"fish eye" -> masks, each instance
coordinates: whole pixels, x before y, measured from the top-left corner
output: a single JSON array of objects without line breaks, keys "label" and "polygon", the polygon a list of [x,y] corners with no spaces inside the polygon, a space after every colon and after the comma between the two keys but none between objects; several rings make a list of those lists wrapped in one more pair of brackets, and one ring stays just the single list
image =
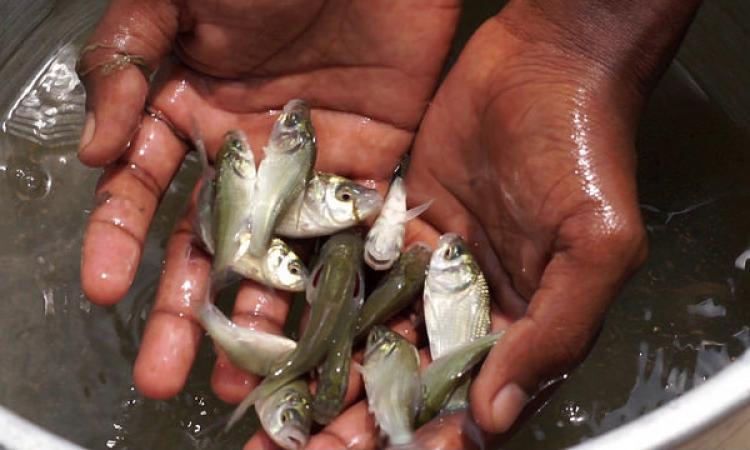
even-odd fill
[{"label": "fish eye", "polygon": [[282,412],[281,416],[281,420],[282,424],[285,424],[293,419],[292,415],[293,417],[292,411],[287,409]]},{"label": "fish eye", "polygon": [[445,259],[451,260],[456,258],[460,256],[461,254],[461,250],[459,246],[454,244],[452,244],[448,246],[448,248],[444,251],[444,255]]},{"label": "fish eye", "polygon": [[347,202],[351,200],[353,198],[352,191],[347,187],[343,187],[336,191],[336,198],[341,201]]},{"label": "fish eye", "polygon": [[298,275],[300,272],[301,271],[299,266],[296,262],[292,262],[291,264],[290,262],[288,269],[290,273],[294,275]]},{"label": "fish eye", "polygon": [[288,127],[294,127],[298,125],[301,121],[301,115],[297,112],[292,112],[288,114],[287,114],[284,120],[284,125]]}]

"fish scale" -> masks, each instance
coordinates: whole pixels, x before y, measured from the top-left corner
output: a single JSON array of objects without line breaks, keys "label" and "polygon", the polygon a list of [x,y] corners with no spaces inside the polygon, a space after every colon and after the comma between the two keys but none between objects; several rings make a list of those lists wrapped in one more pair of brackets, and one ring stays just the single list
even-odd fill
[{"label": "fish scale", "polygon": [[424,290],[424,303],[425,321],[429,339],[432,359],[438,358],[457,346],[471,341],[488,333],[490,325],[489,290],[487,283],[476,261],[461,238],[453,233],[441,236],[437,248],[431,258]]},{"label": "fish scale", "polygon": [[[431,291],[429,279],[425,287],[425,321],[429,324],[428,333],[430,337],[430,350],[433,358],[438,358],[458,346],[487,334],[490,325],[489,314],[489,290],[485,278],[479,273],[476,279],[476,284],[461,292],[454,295],[459,298],[442,299],[433,295]],[[440,330],[429,333],[429,329]]]}]

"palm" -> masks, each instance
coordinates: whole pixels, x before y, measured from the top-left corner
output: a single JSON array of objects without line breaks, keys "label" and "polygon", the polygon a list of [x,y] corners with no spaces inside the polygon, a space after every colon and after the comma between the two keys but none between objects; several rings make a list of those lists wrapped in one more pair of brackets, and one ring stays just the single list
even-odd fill
[{"label": "palm", "polygon": [[[131,2],[115,1],[89,42],[94,43],[124,42],[122,51],[155,60],[173,46],[177,59],[162,64],[145,103],[155,117],[133,118],[143,110],[146,86],[139,71],[130,66],[109,76],[95,69],[85,80],[96,117],[96,132],[80,158],[93,165],[116,161],[107,170],[96,191],[105,200],[92,213],[83,249],[82,285],[90,299],[107,305],[120,299],[129,288],[139,261],[142,243],[159,199],[182,160],[188,144],[176,136],[193,137],[196,123],[210,153],[215,154],[226,130],[239,129],[246,133],[258,159],[266,141],[277,110],[290,98],[301,97],[310,102],[318,140],[317,169],[384,184],[411,141],[433,91],[457,21],[458,0],[383,2],[331,0],[254,1],[184,2],[178,11],[172,2]],[[167,398],[181,389],[194,357],[201,331],[193,316],[194,303],[201,300],[211,262],[193,246],[188,220],[180,221],[167,249],[166,262],[155,304],[134,371],[135,384],[148,396]],[[247,283],[241,288],[233,318],[240,324],[278,332],[288,310],[288,298]],[[219,395],[229,401],[239,401],[257,380],[240,373],[220,354],[212,382]],[[84,56],[82,64],[91,68],[108,61],[112,52],[105,47]],[[150,24],[130,41],[119,35],[123,23]]]},{"label": "palm", "polygon": [[434,87],[439,69],[451,38],[456,12],[438,8],[437,2],[399,5],[342,1],[293,2],[280,7],[277,2],[264,1],[255,3],[224,1],[209,7],[203,2],[191,2],[187,7],[191,30],[177,36],[177,49],[184,66],[175,67],[168,76],[168,81],[153,94],[152,106],[161,111],[182,131],[189,135],[191,114],[198,121],[212,150],[228,127],[244,128],[255,148],[261,148],[273,119],[266,112],[278,108],[291,98],[301,96],[310,101],[315,108],[314,121],[319,133],[320,158],[318,168],[361,178],[385,179],[409,144]]},{"label": "palm", "polygon": [[557,375],[582,356],[617,288],[644,257],[645,243],[637,204],[634,175],[632,106],[622,102],[594,77],[567,64],[566,55],[545,50],[545,44],[524,42],[498,22],[489,22],[479,30],[436,95],[418,133],[407,186],[415,204],[434,197],[435,204],[413,228],[422,236],[457,231],[476,245],[476,253],[498,302],[492,323],[495,328],[512,324],[503,340],[493,350],[472,389],[472,411],[485,430],[511,425],[493,414],[492,401],[500,387],[510,379],[532,394],[545,377]]}]

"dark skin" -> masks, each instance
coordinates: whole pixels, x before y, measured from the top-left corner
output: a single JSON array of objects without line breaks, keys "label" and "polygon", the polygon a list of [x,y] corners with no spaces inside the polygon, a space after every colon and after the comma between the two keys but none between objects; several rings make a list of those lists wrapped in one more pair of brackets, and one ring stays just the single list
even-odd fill
[{"label": "dark skin", "polygon": [[[399,10],[379,2],[313,2],[294,9],[296,1],[241,3],[225,0],[205,10],[190,3],[115,1],[89,42],[121,43],[128,54],[143,55],[151,68],[174,46],[179,61],[163,69],[149,102],[181,134],[190,135],[192,114],[213,152],[226,129],[243,128],[255,150],[261,149],[274,118],[265,112],[298,95],[310,100],[319,141],[317,168],[383,185],[399,158],[414,138],[413,157],[407,183],[410,207],[435,198],[432,208],[408,226],[407,243],[419,240],[434,244],[441,233],[458,232],[477,246],[476,254],[494,292],[493,329],[510,326],[504,339],[492,350],[471,389],[471,412],[483,431],[505,432],[540,383],[569,369],[585,354],[616,291],[645,258],[646,244],[636,199],[634,137],[642,103],[673,52],[699,2],[667,0],[644,3],[515,0],[476,32],[427,108],[457,20],[458,1],[399,2]],[[148,86],[139,68],[130,67],[106,76],[94,69],[85,79],[97,126],[91,141],[85,133],[80,158],[90,165],[110,165],[96,192],[109,194],[92,215],[83,250],[82,283],[87,296],[101,304],[113,304],[127,292],[140,256],[140,246],[157,203],[187,149],[165,122],[142,116]],[[192,246],[188,220],[182,220],[169,243],[161,285],[134,372],[136,386],[149,397],[166,398],[181,390],[202,331],[192,317],[192,305],[201,298],[211,261]],[[278,332],[289,308],[288,297],[247,283],[241,288],[233,318],[242,325]],[[310,441],[310,448],[374,448],[378,433],[361,400]],[[226,401],[238,402],[258,380],[238,371],[219,353],[213,379],[214,390]],[[444,436],[445,442],[469,442],[459,436],[466,421],[446,420],[432,439]],[[91,67],[111,59],[109,48],[87,53],[83,64]],[[267,448],[271,441],[259,432],[245,448]],[[362,383],[354,382],[347,397],[350,404],[358,398]]]}]

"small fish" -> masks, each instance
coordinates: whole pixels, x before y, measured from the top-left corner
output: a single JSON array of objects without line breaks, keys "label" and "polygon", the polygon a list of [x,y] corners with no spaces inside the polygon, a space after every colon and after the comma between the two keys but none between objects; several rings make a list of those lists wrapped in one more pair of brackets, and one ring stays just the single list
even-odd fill
[{"label": "small fish", "polygon": [[391,184],[380,214],[367,235],[365,246],[365,260],[368,265],[375,270],[385,270],[391,267],[399,256],[404,243],[406,223],[423,213],[430,205],[432,201],[427,202],[410,210],[406,210],[406,193],[403,180],[400,176],[396,176]]},{"label": "small fish", "polygon": [[196,232],[206,248],[214,256],[211,279],[214,290],[233,281],[238,276],[251,279],[272,287],[289,291],[304,291],[307,278],[307,270],[298,255],[283,241],[274,238],[261,258],[250,256],[247,250],[251,235],[246,229],[247,217],[251,209],[256,175],[253,154],[243,134],[234,130],[226,134],[224,143],[217,156],[217,169],[216,180],[212,181],[212,171],[208,164],[202,140],[196,139],[203,167],[197,209]]},{"label": "small fish", "polygon": [[492,347],[503,335],[504,331],[489,334],[458,346],[449,352],[434,360],[421,375],[423,398],[419,414],[417,418],[417,426],[424,424],[437,415],[446,404],[456,389],[464,385],[466,376],[475,365],[479,363]]},{"label": "small fish", "polygon": [[331,237],[322,247],[319,259],[307,289],[308,298],[312,299],[308,325],[299,340],[297,348],[277,364],[269,374],[237,408],[230,419],[228,427],[235,423],[249,407],[259,400],[265,398],[285,384],[308,372],[324,358],[331,346],[331,338],[341,314],[363,287],[357,288],[359,280],[358,267],[362,258],[362,239],[355,232],[341,232]]},{"label": "small fish", "polygon": [[382,323],[412,303],[416,295],[420,292],[424,285],[427,265],[432,251],[430,247],[423,243],[415,243],[402,254],[393,267],[385,276],[368,297],[359,316],[357,327],[358,339],[366,337],[373,325]]},{"label": "small fish", "polygon": [[308,238],[329,235],[358,224],[379,211],[383,201],[379,194],[376,190],[367,188],[341,176],[328,173],[315,172],[309,180],[305,191],[295,199],[285,214],[281,216],[276,225],[275,232],[281,236],[295,238]]},{"label": "small fish", "polygon": [[489,331],[490,321],[489,287],[477,263],[464,242],[458,235],[450,233],[440,237],[437,249],[432,254],[425,283],[424,296],[424,305],[425,323],[429,340],[432,359],[437,359],[457,346],[485,335]]},{"label": "small fish", "polygon": [[275,124],[265,150],[266,157],[260,163],[256,182],[255,197],[250,221],[253,232],[249,245],[249,254],[260,258],[267,248],[279,217],[286,212],[297,196],[305,190],[307,180],[311,177],[316,156],[316,147],[315,134],[310,117],[310,109],[304,101],[296,99],[287,103]]},{"label": "small fish", "polygon": [[307,382],[301,379],[297,379],[286,384],[266,398],[258,401],[256,405],[256,410],[262,426],[270,438],[283,449],[290,450],[300,450],[305,447],[309,439],[312,420],[310,408],[311,398]]},{"label": "small fish", "polygon": [[253,196],[256,179],[256,171],[254,157],[244,135],[238,131],[230,131],[225,136],[224,143],[218,153],[216,160],[215,196],[213,206],[213,229],[214,256],[212,267],[212,281],[221,284],[230,276],[232,264],[239,254],[240,242],[239,235],[245,228],[247,209],[251,203]]},{"label": "small fish", "polygon": [[[325,360],[320,368],[316,392],[312,404],[313,418],[318,424],[326,425],[335,419],[343,409],[345,395],[348,388],[351,356],[357,321],[364,299],[364,277],[359,267],[358,279],[353,296],[341,313],[331,338],[331,345]],[[359,259],[356,264],[362,264]]]},{"label": "small fish", "polygon": [[358,367],[363,376],[369,409],[373,413],[380,428],[388,437],[391,445],[407,445],[413,441],[414,420],[419,409],[422,396],[422,391],[419,375],[419,356],[416,348],[401,336],[385,327],[378,325],[370,331],[365,351],[363,366]]},{"label": "small fish", "polygon": [[251,233],[243,232],[237,237],[240,243],[239,254],[230,265],[231,270],[244,278],[252,279],[274,288],[294,292],[304,292],[308,277],[308,272],[300,257],[283,241],[277,238],[273,238],[263,257],[257,258],[249,254],[246,249],[251,239]]},{"label": "small fish", "polygon": [[233,364],[243,370],[257,375],[264,376],[268,374],[276,363],[291,353],[297,346],[296,342],[285,337],[238,326],[224,315],[213,303],[207,301],[201,306],[198,316],[200,323],[212,338],[215,344],[225,352]]}]

